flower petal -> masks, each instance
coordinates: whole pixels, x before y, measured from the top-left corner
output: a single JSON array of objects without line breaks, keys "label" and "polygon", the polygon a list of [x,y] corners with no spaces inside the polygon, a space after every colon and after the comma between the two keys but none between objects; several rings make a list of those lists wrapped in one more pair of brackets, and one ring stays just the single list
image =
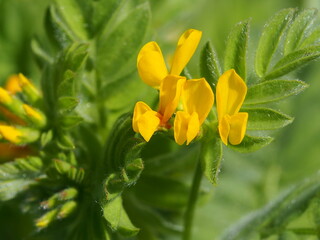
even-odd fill
[{"label": "flower petal", "polygon": [[242,105],[246,95],[247,91],[247,87],[245,83],[239,75],[235,72],[236,71],[232,69],[227,71],[219,78],[216,90],[217,109],[219,122],[223,116],[227,114],[231,116],[239,112],[240,108]]},{"label": "flower petal", "polygon": [[187,145],[198,135],[200,127],[198,116],[195,112],[191,115],[190,115],[186,112],[182,111],[178,111],[175,118],[174,125],[174,136],[176,143],[180,145],[184,144],[185,141],[187,141]]},{"label": "flower petal", "polygon": [[168,75],[168,71],[164,61],[164,59],[160,48],[156,42],[150,42],[146,44],[145,44],[140,51],[137,58],[137,66],[139,74],[142,80],[148,85],[155,88],[159,88],[162,80]]},{"label": "flower petal", "polygon": [[5,89],[12,94],[14,94],[18,92],[21,92],[22,90],[19,83],[20,81],[20,80],[18,75],[11,75],[13,76],[9,77],[6,83]]},{"label": "flower petal", "polygon": [[149,141],[151,137],[157,129],[160,123],[160,120],[158,116],[158,113],[152,110],[148,105],[141,101],[136,103],[134,110],[133,120],[132,122],[133,130],[136,132],[141,134],[144,139],[148,142]]},{"label": "flower petal", "polygon": [[229,142],[233,145],[237,145],[241,143],[245,135],[247,124],[248,117],[248,113],[244,112],[241,112],[231,116],[230,123]]},{"label": "flower petal", "polygon": [[182,35],[179,39],[176,50],[174,54],[171,67],[170,74],[176,75],[180,75],[180,74],[193,55],[200,41],[202,34],[202,32],[194,29],[190,29],[185,32]]},{"label": "flower petal", "polygon": [[20,143],[21,139],[20,138],[23,134],[17,129],[14,127],[0,124],[0,135],[7,140],[13,143]]},{"label": "flower petal", "polygon": [[185,112],[181,111],[178,111],[176,114],[174,122],[174,137],[177,144],[182,145],[187,139],[187,134],[189,118],[189,114]]},{"label": "flower petal", "polygon": [[1,87],[0,88],[0,103],[4,104],[6,105],[11,103],[12,101],[12,97],[10,95],[7,90],[6,90]]},{"label": "flower petal", "polygon": [[202,79],[194,79],[186,81],[182,93],[182,99],[184,111],[188,112],[191,116],[195,111],[198,114],[200,126],[206,118],[210,111],[214,102],[214,95],[211,88],[207,82],[204,78],[200,78]]},{"label": "flower petal", "polygon": [[219,131],[220,137],[222,141],[225,145],[228,145],[228,138],[230,130],[230,117],[229,115],[225,115],[221,120],[219,123]]},{"label": "flower petal", "polygon": [[199,118],[197,113],[195,112],[190,116],[189,120],[187,134],[187,145],[198,135],[200,128]]},{"label": "flower petal", "polygon": [[162,123],[166,123],[171,117],[175,111],[179,103],[180,98],[183,87],[183,86],[186,81],[185,77],[173,75],[168,75],[168,76],[164,78],[161,84],[160,89],[160,99],[159,108],[158,112],[163,116],[162,119]]}]

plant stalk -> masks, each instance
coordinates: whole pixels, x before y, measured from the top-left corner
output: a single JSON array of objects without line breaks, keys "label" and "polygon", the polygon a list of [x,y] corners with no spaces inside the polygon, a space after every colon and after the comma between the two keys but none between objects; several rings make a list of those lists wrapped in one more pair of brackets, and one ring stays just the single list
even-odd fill
[{"label": "plant stalk", "polygon": [[196,170],[195,170],[193,179],[192,186],[189,197],[186,211],[184,217],[184,225],[183,240],[191,240],[192,232],[193,220],[197,201],[202,178],[201,159],[201,157],[199,157],[197,165]]}]

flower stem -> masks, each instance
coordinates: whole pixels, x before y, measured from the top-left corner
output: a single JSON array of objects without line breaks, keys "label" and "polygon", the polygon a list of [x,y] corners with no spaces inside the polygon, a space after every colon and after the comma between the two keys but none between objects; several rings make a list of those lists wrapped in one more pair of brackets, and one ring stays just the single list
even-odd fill
[{"label": "flower stem", "polygon": [[190,240],[192,235],[192,229],[194,214],[197,201],[202,178],[201,160],[201,156],[198,160],[197,166],[194,175],[193,179],[192,186],[189,197],[186,211],[184,217],[184,225],[183,240]]}]

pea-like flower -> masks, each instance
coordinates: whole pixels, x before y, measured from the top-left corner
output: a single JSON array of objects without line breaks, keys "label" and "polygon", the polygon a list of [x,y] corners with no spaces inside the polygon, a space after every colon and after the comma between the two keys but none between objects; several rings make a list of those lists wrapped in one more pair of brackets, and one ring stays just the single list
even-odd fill
[{"label": "pea-like flower", "polygon": [[181,97],[182,99],[183,111],[178,111],[175,118],[174,125],[174,133],[175,141],[181,146],[187,140],[187,145],[196,137],[200,129],[200,127],[208,115],[211,109],[214,102],[214,95],[209,85],[205,79],[201,78],[202,79],[197,79],[189,80],[185,82]]},{"label": "pea-like flower", "polygon": [[200,79],[186,80],[185,77],[179,76],[197,48],[202,33],[198,30],[190,29],[185,32],[180,38],[171,65],[170,71],[167,70],[161,51],[156,42],[150,42],[143,46],[137,58],[137,65],[139,74],[142,80],[147,84],[155,88],[159,89],[159,106],[158,111],[154,111],[144,102],[137,102],[135,106],[132,125],[135,132],[140,133],[145,140],[149,141],[154,132],[161,128],[172,128],[168,122],[176,110],[182,96],[183,111],[178,111],[174,123],[174,131],[175,141],[180,145],[187,141],[187,145],[197,136],[201,125],[207,116],[212,106],[214,99],[212,91],[209,85],[204,78]]},{"label": "pea-like flower", "polygon": [[245,98],[247,91],[247,87],[245,83],[239,75],[235,72],[236,71],[232,69],[227,71],[219,78],[216,89],[216,100],[218,116],[219,126],[219,131],[222,142],[226,145],[230,142],[231,144],[236,145],[240,144],[244,137],[246,130],[248,117],[248,113],[244,112],[239,112]]},{"label": "pea-like flower", "polygon": [[168,75],[161,83],[159,95],[159,108],[157,112],[152,110],[147,104],[141,101],[137,102],[134,109],[133,120],[133,127],[134,131],[140,133],[146,141],[149,141],[151,137],[156,130],[161,127],[170,128],[167,122],[171,117],[174,113],[179,103],[180,98],[182,89],[184,84],[186,80],[185,77],[178,76],[174,75]]},{"label": "pea-like flower", "polygon": [[193,55],[198,45],[201,38],[202,32],[194,29],[190,29],[183,33],[178,42],[177,47],[173,56],[171,67],[169,71],[166,66],[161,50],[157,43],[153,41],[148,43],[143,46],[138,55],[137,62],[137,66],[139,74],[141,78],[146,84],[158,89],[160,88],[161,83],[166,76],[171,75],[180,75],[180,74]]}]

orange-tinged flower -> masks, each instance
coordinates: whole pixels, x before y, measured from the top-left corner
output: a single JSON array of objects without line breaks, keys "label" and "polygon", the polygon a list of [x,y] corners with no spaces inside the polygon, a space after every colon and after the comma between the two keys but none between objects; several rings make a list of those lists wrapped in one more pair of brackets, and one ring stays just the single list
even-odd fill
[{"label": "orange-tinged flower", "polygon": [[6,90],[12,94],[14,94],[18,92],[21,92],[22,90],[20,84],[19,85],[20,80],[18,75],[13,75],[9,77],[6,83],[5,88]]},{"label": "orange-tinged flower", "polygon": [[137,66],[139,74],[142,80],[147,84],[155,88],[159,89],[160,85],[164,78],[168,75],[180,75],[183,69],[189,61],[194,53],[198,45],[201,38],[202,32],[194,29],[190,29],[183,33],[178,42],[176,50],[174,54],[173,59],[170,70],[167,69],[161,50],[157,43],[153,41],[148,43],[143,46],[138,55],[137,60]]},{"label": "orange-tinged flower", "polygon": [[246,130],[248,117],[248,113],[244,112],[239,112],[245,98],[247,91],[247,87],[245,83],[239,75],[235,72],[236,71],[232,69],[227,71],[219,78],[216,89],[216,97],[219,126],[219,130],[220,136],[224,144],[227,145],[229,141],[232,145],[237,145],[241,143],[244,137]]},{"label": "orange-tinged flower", "polygon": [[186,80],[185,77],[178,76],[174,75],[168,75],[163,80],[160,87],[159,100],[159,108],[157,112],[152,110],[146,103],[140,101],[136,103],[134,110],[132,125],[135,132],[140,133],[146,141],[149,141],[152,135],[161,127],[165,127],[170,128],[167,124],[168,121],[174,113],[179,103],[180,98],[182,89]]}]

